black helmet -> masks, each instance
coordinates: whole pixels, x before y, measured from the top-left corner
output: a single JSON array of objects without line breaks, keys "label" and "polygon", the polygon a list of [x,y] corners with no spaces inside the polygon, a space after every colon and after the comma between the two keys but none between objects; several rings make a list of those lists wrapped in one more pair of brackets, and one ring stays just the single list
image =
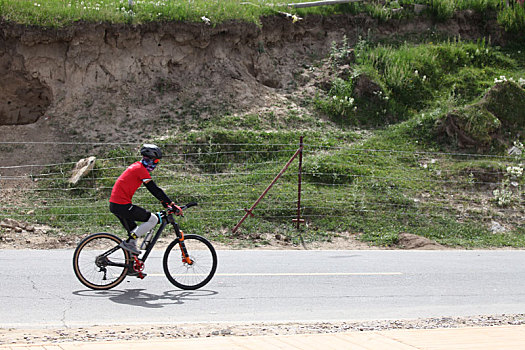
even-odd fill
[{"label": "black helmet", "polygon": [[153,144],[144,144],[141,149],[140,151],[141,155],[149,158],[154,160],[156,159],[160,159],[162,158],[162,154],[161,149],[157,146]]}]

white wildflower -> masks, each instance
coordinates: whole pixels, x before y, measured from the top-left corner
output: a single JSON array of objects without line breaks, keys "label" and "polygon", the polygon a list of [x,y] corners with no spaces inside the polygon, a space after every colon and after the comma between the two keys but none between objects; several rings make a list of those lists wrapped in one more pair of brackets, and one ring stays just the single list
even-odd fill
[{"label": "white wildflower", "polygon": [[508,79],[504,76],[500,76],[499,78],[495,78],[494,81],[494,83],[499,83],[508,81],[506,80]]},{"label": "white wildflower", "polygon": [[508,166],[506,170],[509,175],[516,177],[521,177],[523,174],[523,168],[522,168],[518,166]]}]

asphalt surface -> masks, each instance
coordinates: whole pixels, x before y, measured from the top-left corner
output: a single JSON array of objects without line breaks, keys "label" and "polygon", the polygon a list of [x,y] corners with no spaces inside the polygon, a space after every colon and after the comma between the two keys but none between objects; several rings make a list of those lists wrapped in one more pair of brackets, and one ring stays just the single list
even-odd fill
[{"label": "asphalt surface", "polygon": [[72,269],[72,250],[37,251],[29,250],[1,250],[0,254],[1,274],[1,290],[0,327],[65,327],[113,324],[170,324],[194,322],[265,322],[393,319],[511,313],[525,313],[525,279],[516,277],[525,274],[525,251],[510,250],[472,251],[218,251],[219,265],[217,274],[208,286],[196,291],[183,291],[172,286],[162,273],[161,251],[155,252],[146,264],[147,279],[130,278],[115,289],[108,291],[91,291],[77,281]]}]

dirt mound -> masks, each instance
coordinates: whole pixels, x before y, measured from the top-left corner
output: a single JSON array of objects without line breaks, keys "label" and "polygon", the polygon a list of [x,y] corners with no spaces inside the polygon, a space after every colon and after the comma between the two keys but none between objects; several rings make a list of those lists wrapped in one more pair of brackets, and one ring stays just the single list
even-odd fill
[{"label": "dirt mound", "polygon": [[525,90],[514,82],[505,80],[497,83],[491,88],[479,102],[456,109],[443,118],[439,126],[439,131],[446,135],[461,148],[473,148],[478,151],[482,151],[488,149],[497,142],[506,143],[501,134],[508,132],[514,135],[525,136]]},{"label": "dirt mound", "polygon": [[0,221],[0,249],[48,249],[69,248],[76,245],[75,241],[73,237],[56,233],[55,230],[48,226],[44,225],[35,225],[20,221],[8,218]]},{"label": "dirt mound", "polygon": [[447,248],[427,238],[420,236],[412,234],[406,233],[401,233],[398,237],[398,241],[397,246],[402,249],[409,249],[432,250],[442,250]]}]

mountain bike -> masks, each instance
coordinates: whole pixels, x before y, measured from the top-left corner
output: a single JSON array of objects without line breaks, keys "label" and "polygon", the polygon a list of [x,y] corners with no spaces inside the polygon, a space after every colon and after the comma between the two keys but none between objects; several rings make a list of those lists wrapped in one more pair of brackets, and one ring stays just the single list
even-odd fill
[{"label": "mountain bike", "polygon": [[[167,225],[171,224],[177,237],[169,244],[164,253],[163,260],[163,269],[166,276],[171,283],[177,287],[186,290],[194,290],[202,287],[208,283],[214,275],[217,267],[217,254],[211,243],[204,237],[193,234],[184,235],[174,218],[175,210],[169,209],[156,213],[160,219],[160,225],[155,235],[152,230],[146,235],[140,248],[145,250],[140,257],[133,254],[119,246],[123,239],[111,233],[98,233],[92,234],[82,240],[78,245],[73,256],[73,266],[75,274],[81,283],[89,288],[97,290],[105,290],[113,288],[118,285],[129,275],[135,276],[143,279],[145,275],[141,272],[144,270],[146,260]],[[184,210],[197,205],[197,203],[190,203],[180,208]]]}]

